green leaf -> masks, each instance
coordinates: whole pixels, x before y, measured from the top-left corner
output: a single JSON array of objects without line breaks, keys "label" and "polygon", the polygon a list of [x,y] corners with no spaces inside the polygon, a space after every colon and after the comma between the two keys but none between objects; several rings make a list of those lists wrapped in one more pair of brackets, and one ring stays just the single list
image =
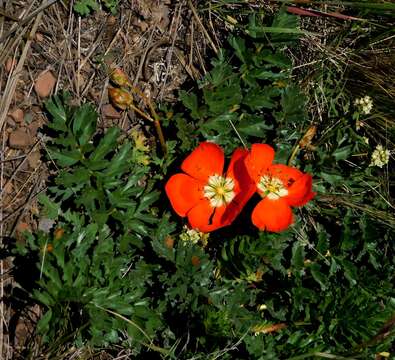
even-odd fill
[{"label": "green leaf", "polygon": [[320,265],[316,263],[312,263],[309,268],[314,279],[314,280],[318,282],[320,286],[323,291],[327,289],[327,284],[326,286],[327,281],[327,277],[319,270],[321,270],[321,266]]},{"label": "green leaf", "polygon": [[285,73],[280,73],[271,71],[264,69],[254,69],[249,72],[248,75],[256,79],[265,80],[272,80],[286,79],[288,76],[288,74],[284,72]]},{"label": "green leaf", "polygon": [[240,120],[236,127],[239,132],[246,135],[265,138],[268,130],[270,130],[274,127],[271,125],[267,125],[264,118],[260,116],[247,116]]},{"label": "green leaf", "polygon": [[36,288],[33,292],[33,298],[34,298],[42,304],[47,306],[49,307],[55,304],[55,302],[51,295],[44,291],[39,292]]},{"label": "green leaf", "polygon": [[53,314],[51,309],[49,309],[41,318],[37,324],[37,328],[38,332],[42,334],[46,334],[48,332],[49,328],[49,324],[51,320]]},{"label": "green leaf", "polygon": [[270,109],[274,108],[275,106],[275,102],[272,98],[272,97],[275,93],[273,90],[271,93],[271,91],[266,88],[262,90],[252,89],[249,91],[247,93],[243,98],[243,104],[249,106],[251,110],[259,110],[263,108]]},{"label": "green leaf", "polygon": [[99,6],[96,0],[78,0],[74,5],[74,9],[79,15],[84,16],[89,15],[92,10],[96,11],[97,10],[99,9]]},{"label": "green leaf", "polygon": [[292,249],[292,258],[291,262],[293,266],[296,270],[300,270],[304,268],[304,261],[305,253],[304,248],[299,242],[295,242]]},{"label": "green leaf", "polygon": [[160,193],[159,191],[153,191],[153,192],[146,194],[140,198],[140,202],[138,208],[137,207],[137,212],[141,212],[149,209],[150,206],[159,199]]},{"label": "green leaf", "polygon": [[[108,129],[105,135],[100,141],[96,148],[92,153],[90,156],[90,160],[93,162],[98,161],[102,161],[106,155],[107,155],[112,151],[115,149],[120,132],[119,128],[111,128],[109,129]],[[98,171],[97,167],[96,168]]]},{"label": "green leaf", "polygon": [[64,105],[68,96],[67,94],[64,94],[62,99],[58,96],[54,96],[52,99],[48,100],[45,104],[46,109],[52,116],[52,120],[48,126],[55,130],[66,132],[67,130],[67,123],[66,125],[67,116],[66,109]]},{"label": "green leaf", "polygon": [[198,119],[200,116],[198,105],[198,99],[196,94],[194,93],[189,93],[189,95],[186,91],[182,90],[179,93],[179,97],[185,107],[191,111],[191,115],[193,119]]},{"label": "green leaf", "polygon": [[72,124],[73,124],[72,129],[75,136],[79,144],[82,146],[86,145],[93,135],[96,130],[96,123],[98,115],[92,105],[88,104],[84,104],[77,109],[73,115]]},{"label": "green leaf", "polygon": [[49,151],[51,157],[57,162],[60,167],[66,167],[71,166],[79,162],[82,158],[81,152],[78,150],[64,151],[56,150],[52,148]]},{"label": "green leaf", "polygon": [[116,155],[115,155],[111,161],[110,166],[103,172],[104,178],[110,178],[114,176],[118,176],[122,175],[125,170],[129,167],[131,151],[131,144],[127,141],[120,149]]},{"label": "green leaf", "polygon": [[231,36],[228,40],[229,44],[232,46],[236,53],[236,55],[243,63],[247,63],[246,52],[246,45],[245,40],[239,37],[237,37]]},{"label": "green leaf", "polygon": [[38,195],[38,200],[41,205],[43,205],[43,215],[49,218],[50,219],[56,219],[60,213],[60,205],[56,203],[47,196],[45,194],[42,194]]},{"label": "green leaf", "polygon": [[342,147],[335,150],[332,155],[335,157],[336,161],[343,160],[347,159],[351,153],[353,148],[353,145],[348,145],[343,147]]}]

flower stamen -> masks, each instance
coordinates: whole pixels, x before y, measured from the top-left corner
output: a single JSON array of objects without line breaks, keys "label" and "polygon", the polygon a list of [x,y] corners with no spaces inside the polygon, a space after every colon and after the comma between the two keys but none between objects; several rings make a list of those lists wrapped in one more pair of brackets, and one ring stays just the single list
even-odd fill
[{"label": "flower stamen", "polygon": [[287,195],[288,195],[288,191],[285,187],[283,183],[280,179],[267,175],[263,175],[265,176],[261,176],[257,185],[258,190],[259,190],[262,197],[266,197],[266,196],[271,200],[276,200]]},{"label": "flower stamen", "polygon": [[208,182],[206,186],[204,186],[204,196],[209,199],[211,207],[220,207],[228,204],[234,199],[235,195],[234,188],[235,184],[233,179],[216,174],[209,177]]}]

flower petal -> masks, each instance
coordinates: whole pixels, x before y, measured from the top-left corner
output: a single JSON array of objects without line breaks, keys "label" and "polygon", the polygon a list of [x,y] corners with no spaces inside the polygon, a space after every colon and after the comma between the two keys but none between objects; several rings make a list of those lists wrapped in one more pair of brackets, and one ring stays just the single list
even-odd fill
[{"label": "flower petal", "polygon": [[174,174],[168,181],[165,186],[165,190],[173,208],[178,215],[184,217],[186,216],[189,210],[199,202],[199,200],[203,198],[203,188],[204,184],[201,183],[195,179],[185,174]]},{"label": "flower petal", "polygon": [[189,175],[198,180],[207,181],[208,177],[215,174],[222,175],[223,171],[224,163],[224,153],[221,147],[216,144],[209,142],[203,142],[184,160],[181,166],[182,170]]},{"label": "flower petal", "polygon": [[301,171],[294,167],[290,167],[286,165],[282,164],[276,164],[271,166],[270,165],[269,172],[272,176],[277,178],[281,180],[287,189],[300,178],[304,175]]},{"label": "flower petal", "polygon": [[287,202],[281,198],[276,200],[271,200],[267,197],[260,201],[254,209],[252,213],[252,223],[256,226],[261,230],[266,230],[274,232],[280,232],[286,229],[293,221],[293,217],[291,209]]},{"label": "flower petal", "polygon": [[231,223],[238,215],[242,210],[245,205],[255,192],[256,190],[255,184],[249,175],[245,163],[245,159],[249,154],[248,150],[239,148],[234,151],[231,159],[226,176],[232,178],[235,184],[234,190],[235,194],[235,197],[231,203],[227,207],[223,215],[222,221]]},{"label": "flower petal", "polygon": [[190,225],[192,229],[197,229],[202,232],[210,232],[228,225],[232,222],[223,217],[226,208],[225,206],[213,208],[207,199],[203,199],[195,206],[188,212],[188,220]]},{"label": "flower petal", "polygon": [[283,198],[290,206],[300,206],[304,205],[316,195],[312,191],[312,176],[309,174],[304,174],[291,185],[288,189],[288,195]]},{"label": "flower petal", "polygon": [[274,149],[270,146],[266,144],[252,144],[250,154],[247,156],[245,161],[246,167],[251,178],[256,182],[257,182],[262,174],[266,172],[268,168],[271,164],[274,159],[274,153],[275,155]]}]

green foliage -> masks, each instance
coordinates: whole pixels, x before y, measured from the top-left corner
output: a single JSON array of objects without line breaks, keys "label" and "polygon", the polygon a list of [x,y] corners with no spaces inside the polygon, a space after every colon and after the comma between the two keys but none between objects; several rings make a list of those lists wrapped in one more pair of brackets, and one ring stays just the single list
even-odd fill
[{"label": "green foliage", "polygon": [[[48,127],[57,134],[47,145],[48,155],[58,172],[49,191],[50,196],[42,195],[39,200],[43,208],[42,215],[54,220],[58,230],[29,236],[26,246],[39,254],[40,278],[32,296],[46,307],[47,311],[38,324],[38,331],[42,334],[44,342],[52,342],[61,335],[65,336],[76,329],[75,338],[84,342],[87,338],[92,345],[101,346],[121,340],[121,332],[127,333],[134,346],[139,346],[145,337],[151,338],[162,326],[159,312],[151,306],[146,289],[152,283],[151,276],[157,266],[146,264],[138,254],[144,247],[143,237],[150,233],[152,227],[158,220],[152,204],[158,200],[159,192],[152,190],[152,181],[148,177],[148,168],[139,163],[140,150],[127,138],[122,139],[119,128],[111,128],[103,135],[95,135],[97,114],[89,103],[72,109],[67,103],[68,98],[66,94],[47,102],[47,108],[52,117]],[[127,316],[131,324],[124,321],[121,316]]]},{"label": "green foliage", "polygon": [[[183,144],[188,144],[190,131],[194,128],[205,138],[212,140],[224,146],[228,152],[245,142],[271,142],[275,139],[269,139],[274,131],[285,144],[298,139],[293,132],[295,125],[287,131],[285,125],[298,123],[299,127],[307,120],[305,108],[305,99],[296,85],[290,81],[291,61],[284,53],[283,49],[284,41],[280,41],[283,28],[274,27],[281,23],[297,31],[297,18],[282,12],[274,18],[272,27],[264,27],[258,18],[252,14],[247,30],[250,37],[231,36],[228,41],[230,47],[229,51],[221,50],[217,59],[212,60],[213,67],[199,85],[200,91],[196,93],[180,91],[180,99],[185,107],[190,111],[190,117],[194,120],[184,127],[177,117],[178,131],[177,135]],[[272,43],[265,45],[261,40],[256,29],[278,29],[277,33],[272,35]],[[238,137],[237,143],[233,140]],[[293,39],[288,37],[288,42]]]},{"label": "green foliage", "polygon": [[[382,173],[369,167],[366,159],[354,160],[355,155],[370,149],[343,113],[352,108],[352,100],[342,92],[334,74],[320,74],[333,80],[324,91],[327,99],[326,122],[317,125],[319,135],[306,146],[300,146],[300,141],[311,124],[306,105],[315,95],[303,93],[292,77],[292,63],[286,51],[301,34],[296,17],[281,11],[273,18],[252,14],[212,63],[212,67],[196,88],[180,92],[181,109],[163,120],[168,140],[168,157],[161,157],[139,145],[137,139],[115,127],[100,131],[96,125],[97,114],[89,103],[77,108],[69,106],[67,95],[55,97],[46,104],[50,117],[47,142],[48,164],[53,174],[47,192],[39,197],[41,208],[40,216],[55,221],[51,231],[27,234],[26,244],[19,244],[15,252],[16,260],[34,259],[34,269],[29,269],[36,279],[29,294],[45,309],[37,328],[49,358],[55,358],[56,349],[65,344],[98,348],[115,346],[128,349],[134,357],[149,358],[156,352],[168,359],[214,358],[235,359],[374,358],[376,353],[391,350],[395,332],[388,324],[395,314],[395,246],[392,217],[386,214],[392,205],[382,197]],[[182,241],[185,230],[182,220],[174,215],[163,193],[164,183],[174,171],[173,160],[179,162],[203,139],[213,140],[224,146],[227,154],[244,143],[265,142],[276,147],[276,161],[294,165],[314,175],[316,199],[303,208],[294,210],[295,223],[288,231],[278,234],[259,232],[251,226],[250,211],[257,202],[254,197],[232,226],[211,233],[206,247]]]},{"label": "green foliage", "polygon": [[92,11],[96,11],[100,8],[100,4],[102,4],[105,8],[113,13],[115,13],[117,7],[119,2],[119,0],[77,0],[74,5],[74,9],[79,15],[84,16],[89,15]]}]

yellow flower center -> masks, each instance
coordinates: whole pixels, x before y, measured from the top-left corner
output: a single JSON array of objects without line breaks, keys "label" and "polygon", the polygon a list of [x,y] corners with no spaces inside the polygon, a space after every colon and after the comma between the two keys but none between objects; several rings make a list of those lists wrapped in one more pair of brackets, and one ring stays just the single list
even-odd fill
[{"label": "yellow flower center", "polygon": [[285,187],[283,183],[280,179],[267,175],[263,175],[259,180],[257,187],[260,192],[262,197],[266,197],[266,196],[271,200],[276,200],[287,195],[288,191]]},{"label": "yellow flower center", "polygon": [[235,196],[234,187],[235,185],[233,179],[225,177],[216,174],[209,177],[208,182],[206,186],[204,186],[204,196],[209,199],[211,207],[220,207],[229,204],[233,200]]}]

